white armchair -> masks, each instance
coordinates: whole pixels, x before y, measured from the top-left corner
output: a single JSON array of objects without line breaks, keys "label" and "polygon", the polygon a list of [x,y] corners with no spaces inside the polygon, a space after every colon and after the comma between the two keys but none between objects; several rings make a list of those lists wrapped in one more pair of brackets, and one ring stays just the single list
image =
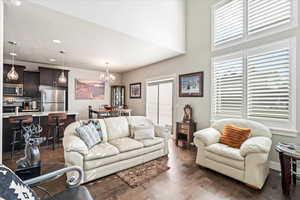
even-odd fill
[{"label": "white armchair", "polygon": [[[272,135],[269,129],[260,123],[248,120],[238,119],[225,119],[223,120],[219,120],[214,123],[211,128],[201,130],[194,133],[194,142],[197,147],[197,152],[196,163],[201,166],[209,168],[243,182],[253,187],[260,189],[262,188],[269,172],[268,161],[268,157],[271,147],[272,142],[271,139]],[[231,124],[243,128],[251,128],[251,137],[244,142],[239,149],[229,147],[229,146],[219,143],[224,127],[224,126]]]}]

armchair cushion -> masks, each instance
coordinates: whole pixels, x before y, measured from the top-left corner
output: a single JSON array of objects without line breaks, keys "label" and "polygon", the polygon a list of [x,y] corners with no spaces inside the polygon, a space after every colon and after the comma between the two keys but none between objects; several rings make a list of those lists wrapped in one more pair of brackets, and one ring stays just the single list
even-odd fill
[{"label": "armchair cushion", "polygon": [[229,158],[233,160],[235,160],[244,161],[244,157],[241,156],[240,151],[239,149],[233,148],[226,145],[220,143],[216,143],[208,146],[206,148],[207,151],[221,156]]},{"label": "armchair cushion", "polygon": [[217,130],[213,128],[207,128],[202,130],[201,130],[194,133],[194,137],[195,137],[199,139],[203,142],[205,146],[208,146],[212,144],[218,143],[221,136],[220,132]]},{"label": "armchair cushion", "polygon": [[27,185],[13,172],[8,168],[3,165],[0,165],[0,199],[22,199],[39,200],[38,196],[35,193],[31,188]]},{"label": "armchair cushion", "polygon": [[270,150],[272,142],[270,138],[266,137],[252,137],[248,139],[241,145],[240,151],[241,155],[245,157],[247,154],[254,153],[268,153]]}]

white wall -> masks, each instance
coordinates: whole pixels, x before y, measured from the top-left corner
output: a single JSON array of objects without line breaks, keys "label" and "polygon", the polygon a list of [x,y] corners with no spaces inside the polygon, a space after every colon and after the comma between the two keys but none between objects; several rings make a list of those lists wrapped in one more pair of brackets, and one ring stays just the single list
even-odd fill
[{"label": "white wall", "polygon": [[[3,85],[3,75],[2,77],[3,71],[3,11],[4,13],[3,4],[3,0],[0,0],[0,100],[1,98],[0,105],[0,119],[2,119],[2,107],[3,89],[2,91]],[[2,122],[4,121],[0,120],[0,163],[2,163]]]},{"label": "white wall", "polygon": [[[185,55],[142,68],[123,74],[123,84],[125,84],[127,88],[127,103],[129,107],[133,109],[133,114],[138,115],[145,115],[145,83],[147,79],[151,79],[155,77],[171,75],[176,73],[177,79],[175,93],[175,103],[174,122],[182,120],[184,104],[189,104],[192,106],[194,113],[194,120],[198,123],[196,128],[200,129],[208,127],[210,124],[211,103],[210,102],[210,75],[211,77],[210,68],[210,60],[212,55],[220,55],[230,53],[244,48],[248,48],[259,45],[282,40],[286,38],[295,36],[300,37],[300,27],[287,31],[275,36],[262,38],[258,41],[236,46],[235,47],[211,53],[211,5],[218,1],[216,0],[189,0],[187,3],[187,28],[187,51]],[[204,71],[204,98],[178,98],[178,75],[197,71]],[[280,141],[287,142],[296,142],[300,144],[300,133],[294,137],[290,137],[279,135],[273,135],[273,146],[270,155],[270,160],[278,163],[278,154],[273,147]],[[128,99],[129,89],[129,83],[142,82],[143,86],[142,91],[142,99]],[[300,101],[296,101],[297,115],[297,130],[300,131]],[[297,65],[300,66],[300,38],[297,39],[297,52],[298,56]],[[297,99],[300,99],[300,87],[297,87]],[[297,70],[297,80],[300,81],[300,70]],[[298,24],[300,21],[300,13],[298,11]],[[300,4],[298,2],[298,10],[300,11]]]},{"label": "white wall", "polygon": [[[94,108],[99,108],[101,105],[106,104],[110,104],[110,87],[107,83],[106,85],[105,92],[105,99],[103,100],[76,100],[75,97],[75,79],[94,80],[99,80],[99,78],[100,72],[98,71],[82,70],[78,69],[71,69],[69,73],[68,93],[69,109],[71,111],[78,112],[79,114],[79,119],[88,119],[88,106],[90,105]],[[121,83],[121,75],[119,74],[115,74],[117,78],[115,82],[113,83],[117,85]]]},{"label": "white wall", "polygon": [[[198,124],[198,129],[209,126],[210,116],[210,58],[211,54],[210,49],[210,6],[213,2],[209,0],[187,0],[186,23],[186,39],[187,41],[186,54],[172,59],[122,74],[123,84],[126,85],[127,103],[128,107],[133,109],[133,115],[145,115],[146,111],[145,99],[146,97],[145,84],[148,79],[152,79],[156,77],[175,75],[176,78],[174,96],[174,121],[181,121],[183,116],[183,108],[186,104],[190,104],[194,111],[194,119]],[[184,97],[178,98],[178,75],[188,73],[197,72],[200,71],[204,71],[204,97]],[[129,91],[129,83],[142,82],[142,99],[131,99],[128,97]]]}]

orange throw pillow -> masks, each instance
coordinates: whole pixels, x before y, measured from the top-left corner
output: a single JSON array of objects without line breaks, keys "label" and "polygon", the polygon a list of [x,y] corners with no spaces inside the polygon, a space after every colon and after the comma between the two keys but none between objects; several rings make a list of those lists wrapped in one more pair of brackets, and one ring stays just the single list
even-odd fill
[{"label": "orange throw pillow", "polygon": [[240,147],[244,141],[245,141],[250,137],[251,133],[251,129],[247,128],[240,128],[233,125],[225,125],[223,133],[220,139],[220,143],[227,145],[234,148],[240,148]]}]

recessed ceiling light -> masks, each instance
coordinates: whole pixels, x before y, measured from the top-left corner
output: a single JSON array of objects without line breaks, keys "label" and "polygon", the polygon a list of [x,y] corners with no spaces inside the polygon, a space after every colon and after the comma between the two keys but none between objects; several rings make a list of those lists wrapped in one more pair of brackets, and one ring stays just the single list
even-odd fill
[{"label": "recessed ceiling light", "polygon": [[56,60],[57,59],[52,59],[52,58],[48,60],[51,62],[55,62]]},{"label": "recessed ceiling light", "polygon": [[17,56],[17,54],[12,52],[10,52],[9,55],[13,56]]},{"label": "recessed ceiling light", "polygon": [[60,44],[62,42],[59,40],[53,40],[53,43]]}]

